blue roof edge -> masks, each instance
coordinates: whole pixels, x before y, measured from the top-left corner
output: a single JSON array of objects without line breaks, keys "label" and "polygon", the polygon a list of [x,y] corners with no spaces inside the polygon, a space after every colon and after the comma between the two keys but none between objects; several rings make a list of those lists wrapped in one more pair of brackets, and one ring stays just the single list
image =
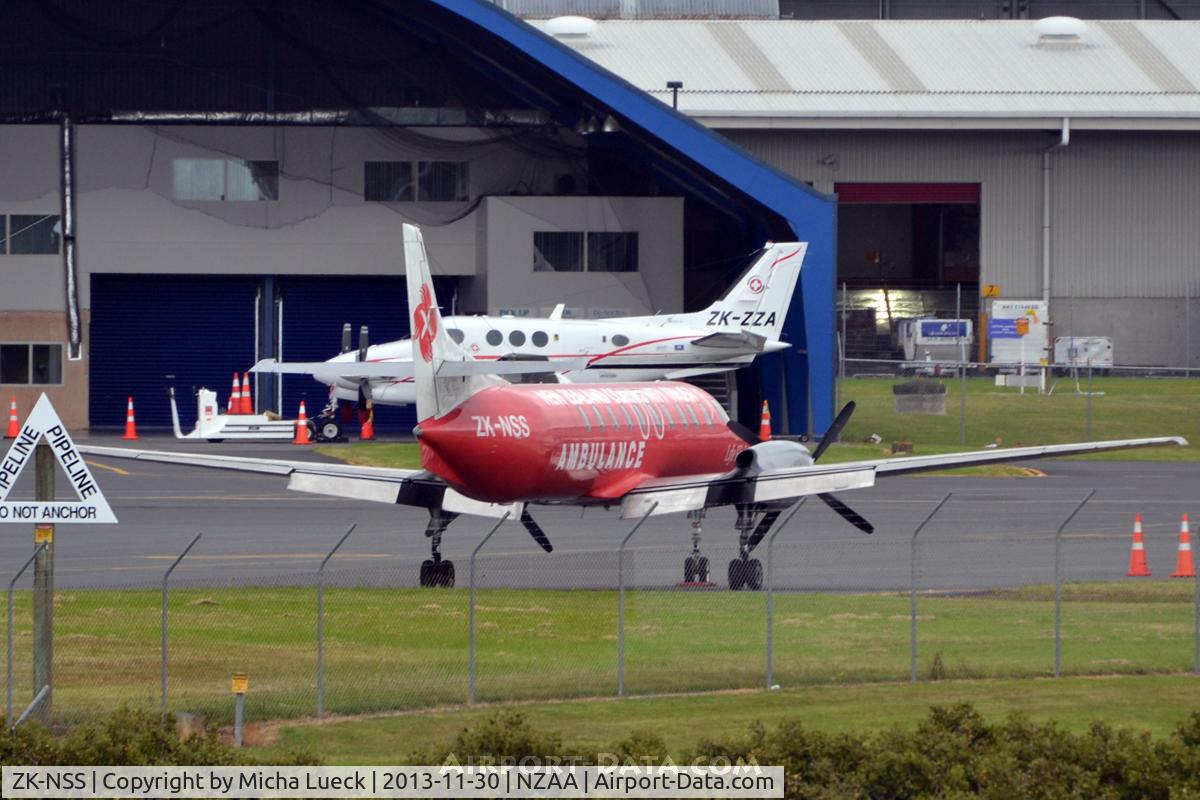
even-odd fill
[{"label": "blue roof edge", "polygon": [[[785,328],[794,346],[783,352],[783,387],[772,377],[763,382],[766,396],[776,405],[787,404],[787,432],[813,434],[825,431],[833,421],[834,369],[835,236],[836,196],[821,192],[772,166],[541,31],[486,0],[426,0],[495,35],[554,72],[565,77],[585,93],[661,140],[664,144],[756,201],[792,230],[798,241],[809,241],[809,251],[801,279],[802,315],[794,307]],[[814,218],[821,221],[816,231],[800,221]]]}]

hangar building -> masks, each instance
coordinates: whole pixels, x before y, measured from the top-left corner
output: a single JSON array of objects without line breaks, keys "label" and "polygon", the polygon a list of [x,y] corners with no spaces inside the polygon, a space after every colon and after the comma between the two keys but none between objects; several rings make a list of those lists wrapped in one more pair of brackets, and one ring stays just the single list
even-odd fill
[{"label": "hangar building", "polygon": [[[562,300],[583,316],[699,308],[716,296],[763,239],[800,238],[813,242],[787,334],[794,348],[741,373],[736,392],[743,416],[765,395],[788,432],[821,432],[833,416],[834,286],[843,284],[864,326],[846,348],[849,355],[885,355],[892,311],[942,311],[960,283],[972,314],[985,284],[1013,298],[1050,298],[1055,335],[1111,335],[1121,364],[1199,364],[1188,322],[1200,318],[1197,248],[1200,72],[1193,45],[1200,33],[1192,1],[1072,4],[1130,19],[1091,21],[1075,40],[1042,41],[1029,17],[1061,12],[1064,4],[1022,0],[973,3],[669,0],[440,0],[333,7],[314,3],[124,3],[117,12],[74,0],[11,3],[0,78],[0,239],[0,394],[16,393],[24,407],[45,388],[73,426],[117,427],[127,394],[137,395],[142,426],[166,425],[165,386],[226,388],[230,374],[265,356],[314,361],[335,352],[342,322],[370,325],[374,342],[405,334],[398,222],[423,224],[443,299],[460,311],[538,315]],[[535,240],[595,233],[623,243],[583,271],[536,271]],[[304,377],[257,381],[257,402],[292,414],[299,398],[320,406],[323,388]],[[586,37],[543,34],[547,17],[574,11],[598,18]],[[380,427],[411,425],[411,415],[384,409]],[[959,20],[892,19],[930,15],[930,8]]]},{"label": "hangar building", "polygon": [[[669,99],[666,81],[679,81],[678,108],[768,162],[838,199],[837,278],[850,306],[846,349],[848,356],[897,358],[891,323],[898,318],[935,314],[952,317],[960,283],[966,315],[988,311],[984,295],[1049,302],[1051,336],[1111,336],[1116,364],[1200,367],[1200,156],[1200,21],[1200,3],[831,2],[780,2],[781,19],[605,19],[590,36],[572,39],[571,47],[647,91]],[[1083,20],[1077,33],[1044,35],[1029,15],[1088,12],[1132,18]],[[927,16],[935,12],[967,19],[877,19],[886,16]]]},{"label": "hangar building", "polygon": [[[701,308],[721,293],[764,241],[805,238],[811,247],[787,333],[794,347],[739,378],[742,403],[770,396],[789,430],[823,430],[833,418],[833,206],[830,198],[763,163],[487,1],[449,0],[333,6],[322,3],[128,3],[116,9],[70,0],[10,3],[0,87],[0,209],[5,229],[0,286],[0,392],[14,391],[25,408],[45,387],[71,425],[102,428],[123,425],[125,396],[136,395],[141,426],[167,425],[166,385],[215,387],[223,396],[231,375],[262,357],[317,361],[337,352],[342,322],[369,325],[375,342],[405,334],[400,221],[423,224],[442,296],[460,312],[512,313],[514,327],[561,302],[582,316],[642,314]],[[323,406],[325,388],[305,376],[287,376],[278,384],[258,380],[257,401],[293,415],[300,399]],[[581,269],[550,262],[579,242],[587,242]],[[377,427],[412,425],[412,414],[381,408]]]}]

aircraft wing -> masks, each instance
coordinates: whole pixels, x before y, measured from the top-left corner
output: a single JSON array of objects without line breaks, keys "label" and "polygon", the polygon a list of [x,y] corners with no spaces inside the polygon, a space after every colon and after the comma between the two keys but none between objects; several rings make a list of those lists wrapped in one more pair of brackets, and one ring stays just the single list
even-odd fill
[{"label": "aircraft wing", "polygon": [[342,498],[441,509],[453,512],[500,518],[506,512],[519,517],[519,509],[514,506],[484,503],[466,497],[447,486],[440,478],[426,471],[272,459],[253,458],[199,453],[148,450],[80,444],[76,447],[86,456],[201,467],[288,477],[287,489]]},{"label": "aircraft wing", "polygon": [[654,515],[679,512],[729,504],[770,502],[873,486],[876,478],[934,470],[1162,445],[1187,445],[1183,437],[1155,437],[1147,438],[1001,449],[990,449],[946,454],[848,462],[838,464],[801,466],[763,471],[753,475],[740,474],[737,470],[727,473],[647,480],[622,496],[621,515],[626,518],[641,517],[655,505]]},{"label": "aircraft wing", "polygon": [[[273,359],[263,359],[253,366],[250,372],[271,372],[279,374],[307,374],[326,383],[331,383],[340,378],[354,381],[364,378],[381,378],[404,379],[413,377],[413,365],[411,361],[377,361],[279,362]],[[437,374],[442,377],[462,377],[478,374],[509,375],[542,373],[586,369],[588,358],[579,358],[552,362],[514,359],[506,361],[444,361]]]},{"label": "aircraft wing", "polygon": [[356,380],[360,378],[412,378],[413,370],[412,361],[363,361],[281,362],[271,359],[263,359],[255,364],[249,371],[282,374],[307,374],[329,382],[337,378]]}]

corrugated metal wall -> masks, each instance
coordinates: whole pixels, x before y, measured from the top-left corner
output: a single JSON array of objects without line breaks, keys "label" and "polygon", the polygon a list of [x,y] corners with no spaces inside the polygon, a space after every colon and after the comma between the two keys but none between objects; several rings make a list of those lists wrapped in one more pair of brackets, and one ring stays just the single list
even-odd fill
[{"label": "corrugated metal wall", "polygon": [[[1200,294],[1200,179],[1200,139],[1193,134],[1073,132],[1070,146],[1053,154],[1053,297],[1185,297],[1191,280],[1191,294]],[[726,135],[758,156],[827,192],[835,182],[977,182],[982,184],[981,281],[998,284],[1009,298],[1042,296],[1041,245],[1042,150],[1058,140],[1057,132],[1036,133],[862,132],[819,133],[728,131]]]}]

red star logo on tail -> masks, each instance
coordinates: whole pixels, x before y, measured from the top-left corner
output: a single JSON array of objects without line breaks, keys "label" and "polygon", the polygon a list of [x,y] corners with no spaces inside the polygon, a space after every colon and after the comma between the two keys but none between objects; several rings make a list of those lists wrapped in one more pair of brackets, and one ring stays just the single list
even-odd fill
[{"label": "red star logo on tail", "polygon": [[427,284],[423,284],[420,289],[420,303],[413,309],[413,326],[414,336],[418,345],[422,359],[427,363],[432,361],[433,353],[433,341],[437,331],[437,312],[433,303],[432,292]]}]

